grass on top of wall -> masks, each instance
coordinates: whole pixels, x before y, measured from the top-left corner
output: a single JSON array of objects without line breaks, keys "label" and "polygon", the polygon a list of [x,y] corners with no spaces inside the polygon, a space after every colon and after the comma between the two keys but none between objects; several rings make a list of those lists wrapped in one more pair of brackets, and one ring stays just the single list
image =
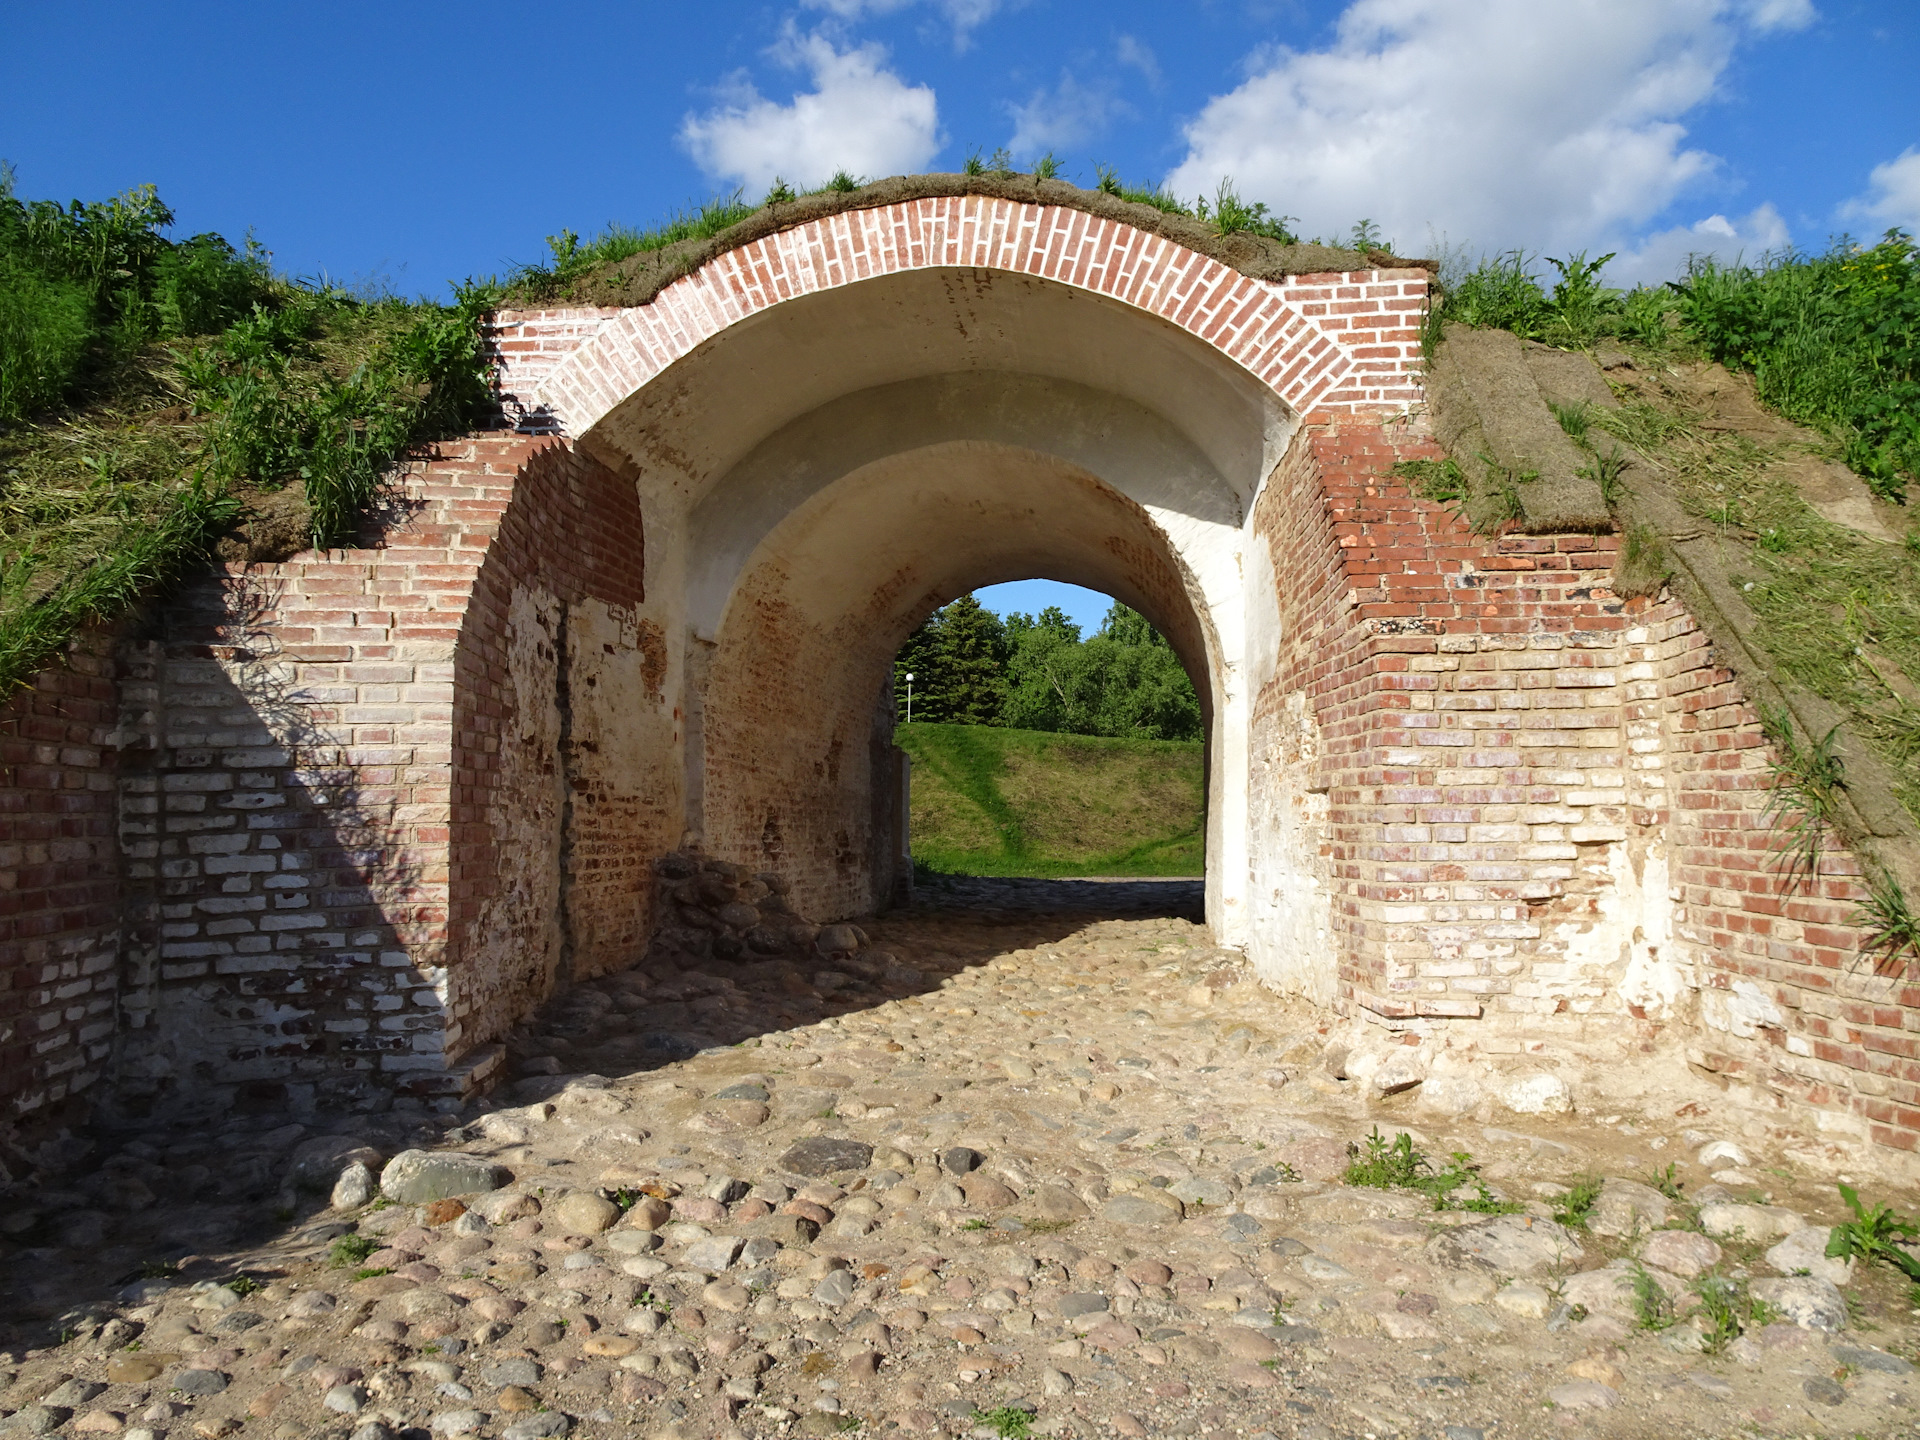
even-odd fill
[{"label": "grass on top of wall", "polygon": [[911,843],[915,863],[939,873],[1005,876],[1071,877],[1076,876],[1191,877],[1204,873],[1204,758],[1200,742],[1115,739],[974,725],[917,723],[898,727],[895,740],[912,758]]}]

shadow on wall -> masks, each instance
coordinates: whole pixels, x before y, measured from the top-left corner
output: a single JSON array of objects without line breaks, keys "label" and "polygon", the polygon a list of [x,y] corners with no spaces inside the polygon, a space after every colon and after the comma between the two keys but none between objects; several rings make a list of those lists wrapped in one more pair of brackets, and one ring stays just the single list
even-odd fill
[{"label": "shadow on wall", "polygon": [[[445,1090],[446,971],[417,964],[442,920],[408,833],[410,752],[398,726],[383,736],[319,688],[309,645],[300,676],[281,648],[280,583],[245,571],[186,591],[158,616],[157,633],[128,645],[122,719],[121,824],[129,919],[123,966],[119,1105],[145,1112],[213,1085],[193,1103],[217,1111],[239,1098],[293,1108],[361,1104],[379,1087],[427,1095]],[[379,744],[385,765],[369,765],[368,747]]]}]

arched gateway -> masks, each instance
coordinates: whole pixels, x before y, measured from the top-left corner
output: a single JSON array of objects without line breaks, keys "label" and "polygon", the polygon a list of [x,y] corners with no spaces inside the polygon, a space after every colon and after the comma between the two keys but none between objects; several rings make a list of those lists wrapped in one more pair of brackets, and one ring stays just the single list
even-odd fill
[{"label": "arched gateway", "polygon": [[73,686],[50,678],[32,706],[67,706],[64,758],[118,816],[95,901],[34,942],[48,980],[0,1049],[0,1095],[29,1112],[116,1068],[121,1086],[200,1081],[461,1094],[490,1082],[506,1031],[562,984],[634,963],[654,926],[651,863],[692,836],[716,856],[787,874],[800,910],[824,921],[887,903],[905,868],[887,662],[928,611],[968,588],[1038,573],[1106,590],[1142,611],[1171,639],[1202,697],[1208,733],[1207,922],[1266,977],[1376,1035],[1489,1053],[1550,1045],[1613,1063],[1677,1025],[1707,1066],[1824,1112],[1823,1127],[1910,1148],[1920,1112],[1895,1112],[1867,1051],[1902,1040],[1886,1008],[1828,1021],[1846,967],[1847,880],[1792,897],[1764,870],[1764,746],[1752,710],[1677,601],[1623,603],[1609,589],[1612,535],[1525,532],[1484,539],[1393,476],[1396,460],[1429,457],[1419,339],[1429,274],[1418,268],[1293,273],[1330,252],[1278,251],[1053,183],[1009,199],[1009,186],[939,176],[761,213],[631,305],[496,316],[503,398],[518,430],[469,438],[413,471],[381,545],[224,570],[102,658],[91,751],[79,746]]}]

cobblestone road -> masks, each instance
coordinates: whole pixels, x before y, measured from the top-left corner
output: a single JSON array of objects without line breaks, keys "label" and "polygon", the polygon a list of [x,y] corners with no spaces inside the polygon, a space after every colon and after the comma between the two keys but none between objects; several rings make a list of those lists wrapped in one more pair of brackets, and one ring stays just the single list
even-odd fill
[{"label": "cobblestone road", "polygon": [[[515,1073],[485,1105],[447,1116],[413,1104],[351,1117],[223,1110],[91,1132],[38,1153],[39,1176],[8,1187],[0,1434],[288,1437],[951,1434],[1084,1436],[1479,1437],[1912,1433],[1913,1298],[1892,1272],[1826,1259],[1832,1180],[1783,1165],[1784,1138],[1725,1127],[1697,1103],[1626,1113],[1438,1113],[1381,1079],[1343,1079],[1325,1016],[1269,994],[1197,924],[1197,883],[961,882],[864,927],[833,965],[649,967],[576,989],[515,1039]],[[1427,1158],[1392,1189],[1345,1183],[1374,1132]]]}]

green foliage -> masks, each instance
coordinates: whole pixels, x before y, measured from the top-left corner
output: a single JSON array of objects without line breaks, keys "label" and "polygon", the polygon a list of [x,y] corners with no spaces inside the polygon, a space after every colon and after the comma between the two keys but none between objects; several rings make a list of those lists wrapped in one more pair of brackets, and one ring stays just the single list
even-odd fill
[{"label": "green foliage", "polygon": [[1884,974],[1903,973],[1920,960],[1920,917],[1915,914],[1898,882],[1888,871],[1876,865],[1871,868],[1867,877],[1869,895],[1856,909],[1852,921],[1863,930],[1861,953],[1873,957],[1876,969]]},{"label": "green foliage", "polygon": [[1673,1302],[1651,1274],[1637,1261],[1633,1268],[1631,1281],[1636,1320],[1640,1328],[1652,1331],[1664,1330],[1672,1327],[1678,1319]]},{"label": "green foliage", "polygon": [[1625,339],[1660,350],[1669,344],[1679,301],[1670,288],[1640,288],[1624,293],[1601,285],[1600,274],[1614,253],[1591,260],[1581,251],[1562,259],[1545,258],[1558,275],[1550,289],[1544,288],[1531,255],[1517,249],[1485,258],[1471,268],[1442,275],[1440,302],[1429,311],[1428,359],[1442,323],[1452,321],[1479,328],[1497,328],[1564,348],[1587,348],[1608,337]]},{"label": "green foliage", "polygon": [[384,1276],[393,1273],[392,1267],[366,1267],[357,1269],[353,1273],[352,1278],[355,1282]]},{"label": "green foliage", "polygon": [[1816,876],[1820,851],[1827,833],[1839,824],[1839,790],[1844,784],[1843,763],[1832,750],[1838,725],[1812,743],[1802,741],[1785,707],[1759,706],[1763,729],[1775,752],[1768,763],[1774,780],[1764,813],[1787,832],[1787,842],[1779,858],[1789,884],[1802,875],[1810,881]]},{"label": "green foliage", "polygon": [[971,1419],[974,1424],[991,1430],[1002,1440],[1024,1440],[1032,1434],[1033,1411],[1013,1406],[1004,1406],[989,1410],[974,1409]]},{"label": "green foliage", "polygon": [[[516,266],[505,285],[508,297],[524,303],[537,303],[561,297],[573,283],[590,272],[638,255],[654,252],[685,241],[707,239],[751,216],[757,207],[744,203],[739,189],[678,211],[653,228],[641,229],[613,222],[585,242],[570,228],[548,237],[549,261]],[[797,197],[786,182],[777,179],[765,203],[785,203]],[[828,188],[837,188],[846,173],[842,170]]]},{"label": "green foliage", "polygon": [[1883,498],[1900,501],[1920,468],[1920,249],[1906,232],[1891,230],[1871,248],[1843,240],[1822,256],[1781,253],[1754,267],[1696,260],[1679,292],[1680,313],[1688,330],[1723,364],[1752,372],[1759,398],[1792,419],[1827,431],[1843,446],[1847,463]]},{"label": "green foliage", "polygon": [[0,555],[0,694],[13,689],[43,668],[84,625],[116,617],[151,589],[171,579],[206,550],[216,536],[234,523],[240,503],[198,477],[159,501],[154,512],[118,508],[111,493],[98,498],[108,515],[104,546],[72,569],[49,563],[47,554],[37,549],[11,547]]},{"label": "green foliage", "polygon": [[974,176],[993,175],[999,178],[1012,178],[1016,173],[1010,153],[1005,147],[999,147],[987,156],[983,156],[977,148],[969,154],[964,163],[963,170],[965,174]]},{"label": "green foliage", "polygon": [[18,419],[58,404],[72,385],[94,336],[91,302],[84,288],[72,282],[48,277],[8,256],[0,256],[0,420]]},{"label": "green foliage", "polygon": [[0,426],[67,402],[80,386],[155,339],[213,333],[264,300],[270,288],[264,255],[250,240],[243,255],[217,235],[201,235],[176,243],[160,234],[175,218],[151,186],[142,186],[103,203],[24,201],[15,196],[11,172],[0,166]]},{"label": "green foliage", "polygon": [[1523,336],[1533,337],[1548,318],[1547,300],[1524,252],[1516,250],[1484,259],[1474,269],[1442,282],[1442,300],[1438,310],[1443,318],[1477,328],[1504,329]]},{"label": "green foliage", "polygon": [[1910,1279],[1920,1282],[1920,1260],[1899,1242],[1920,1238],[1920,1226],[1886,1206],[1866,1207],[1854,1188],[1843,1182],[1837,1185],[1843,1200],[1855,1218],[1832,1226],[1825,1254],[1833,1258],[1857,1257],[1865,1262],[1882,1261],[1902,1271]]},{"label": "green foliage", "polygon": [[243,1273],[224,1283],[225,1287],[238,1296],[244,1298],[265,1289],[265,1284],[252,1276]]},{"label": "green foliage", "polygon": [[1645,1178],[1645,1183],[1671,1200],[1683,1201],[1682,1182],[1676,1177],[1676,1163],[1671,1162],[1663,1168],[1657,1168],[1650,1171]]},{"label": "green foliage", "polygon": [[[1348,1185],[1383,1189],[1398,1188],[1412,1189],[1430,1196],[1435,1210],[1451,1209],[1491,1214],[1515,1213],[1524,1207],[1496,1198],[1481,1179],[1469,1152],[1453,1151],[1447,1168],[1435,1170],[1425,1155],[1415,1148],[1410,1135],[1402,1131],[1390,1144],[1375,1128],[1363,1145],[1349,1145],[1350,1162],[1343,1178]],[[1453,1200],[1454,1193],[1471,1182],[1478,1193],[1465,1200]]]},{"label": "green foliage", "polygon": [[1702,1336],[1704,1353],[1716,1356],[1749,1328],[1766,1325],[1774,1317],[1771,1307],[1753,1298],[1739,1280],[1708,1273],[1695,1280],[1691,1290],[1700,1300],[1699,1314],[1705,1325]]},{"label": "green foliage", "polygon": [[1568,1228],[1584,1228],[1601,1192],[1604,1183],[1602,1178],[1593,1176],[1577,1177],[1566,1195],[1560,1197],[1553,1207],[1553,1217],[1556,1222]]},{"label": "green foliage", "polygon": [[1271,215],[1265,202],[1244,202],[1228,178],[1219,183],[1211,207],[1204,197],[1195,205],[1198,218],[1211,221],[1220,234],[1249,233],[1290,245],[1298,243],[1298,236],[1289,228],[1297,217]]},{"label": "green foliage", "polygon": [[1426,1157],[1415,1149],[1410,1134],[1402,1132],[1390,1143],[1375,1128],[1363,1145],[1349,1144],[1350,1162],[1343,1178],[1348,1185],[1381,1189],[1411,1187],[1431,1171]]},{"label": "green foliage", "polygon": [[[366,306],[334,290],[292,291],[276,309],[258,308],[209,344],[177,355],[181,381],[196,410],[211,417],[209,470],[222,487],[243,483],[271,489],[300,482],[310,508],[313,545],[321,549],[348,540],[358,517],[374,496],[384,472],[418,445],[471,430],[491,407],[490,371],[480,332],[480,319],[496,298],[491,290],[469,287],[447,308],[388,300]],[[360,362],[343,376],[318,363],[318,341],[346,332],[362,340]]]},{"label": "green foliage", "polygon": [[1048,152],[1035,162],[1032,173],[1035,180],[1058,179],[1062,172],[1061,164],[1052,152]]},{"label": "green foliage", "polygon": [[[318,544],[346,536],[383,470],[420,442],[468,430],[492,406],[491,377],[476,322],[490,295],[471,290],[451,309],[389,300],[367,305],[336,291],[276,281],[252,240],[239,252],[216,234],[171,241],[160,233],[174,218],[149,186],[97,204],[20,201],[0,168],[0,604],[0,687],[20,684],[52,660],[82,625],[110,619],[199,559],[244,510],[240,491],[303,483]],[[180,424],[182,397],[196,416]],[[32,413],[37,424],[8,426]]]},{"label": "green foliage", "polygon": [[936,611],[900,646],[894,666],[895,705],[903,717],[907,712],[907,674],[914,675],[912,713],[915,722],[1007,725],[1018,729],[1145,739],[1198,738],[1202,722],[1197,694],[1171,646],[1138,613],[1116,602],[1096,635],[1082,640],[1077,626],[1053,606],[1036,617],[1015,613],[1002,622],[969,594]]},{"label": "green foliage", "polygon": [[1390,470],[1393,475],[1410,480],[1415,493],[1459,512],[1466,502],[1469,492],[1466,478],[1460,466],[1451,457],[1438,461],[1423,459],[1397,461]]},{"label": "green foliage", "polygon": [[379,1248],[379,1242],[371,1236],[351,1234],[338,1238],[329,1250],[329,1264],[337,1269],[358,1265]]},{"label": "green foliage", "polygon": [[1193,217],[1194,210],[1175,196],[1162,185],[1150,187],[1126,183],[1112,168],[1103,165],[1098,168],[1097,190],[1132,203],[1148,205],[1165,213]]}]

